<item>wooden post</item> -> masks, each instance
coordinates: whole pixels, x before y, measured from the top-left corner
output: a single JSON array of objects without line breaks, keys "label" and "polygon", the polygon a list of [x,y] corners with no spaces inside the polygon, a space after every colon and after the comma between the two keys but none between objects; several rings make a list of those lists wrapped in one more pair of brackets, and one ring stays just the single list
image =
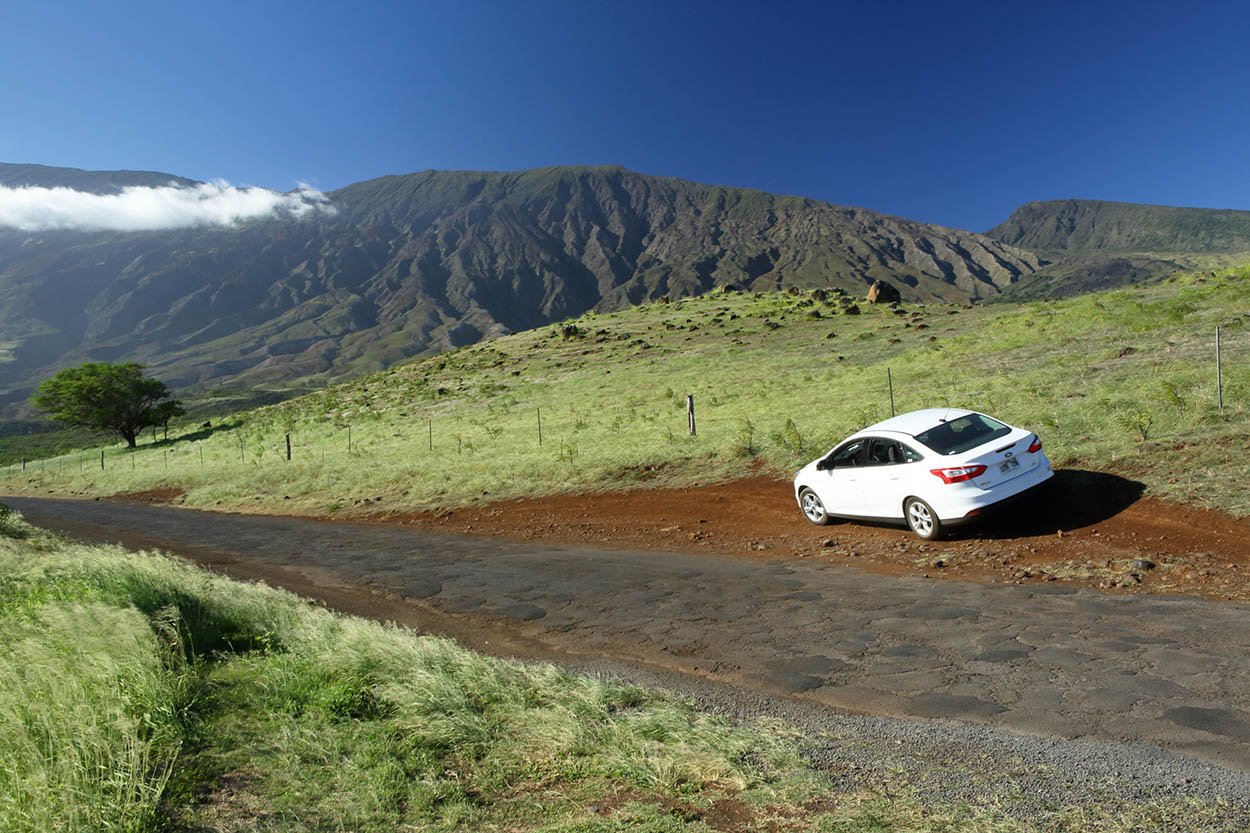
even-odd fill
[{"label": "wooden post", "polygon": [[26,470],[26,458],[23,457],[21,461],[21,469],[24,473]]},{"label": "wooden post", "polygon": [[100,458],[100,465],[102,472],[105,468],[104,455],[104,451],[101,449]]},{"label": "wooden post", "polygon": [[347,426],[347,430],[348,450],[350,454],[352,446],[351,433],[351,427],[350,425]]},{"label": "wooden post", "polygon": [[164,450],[163,449],[164,465],[165,469],[168,469],[168,449]]},{"label": "wooden post", "polygon": [[892,375],[890,369],[887,367],[887,378],[888,382],[891,412],[891,417],[895,416],[895,408],[892,384]]},{"label": "wooden post", "polygon": [[541,410],[540,406],[536,410],[537,410],[538,443],[541,447],[543,441],[542,440]]},{"label": "wooden post", "polygon": [[1220,328],[1217,325],[1216,330],[1216,354],[1217,376],[1217,395],[1219,412],[1222,416],[1223,411],[1222,394],[1222,376],[1221,353]]},{"label": "wooden post", "polygon": [[202,468],[204,464],[203,455],[203,447],[201,444],[199,447],[199,455],[201,466]]},{"label": "wooden post", "polygon": [[432,417],[427,420],[428,424],[427,426],[428,430],[428,450],[432,452]]},{"label": "wooden post", "polygon": [[694,404],[694,398],[692,394],[688,394],[686,398],[686,405],[688,420],[688,431],[691,436],[696,436],[696,428]]},{"label": "wooden post", "polygon": [[286,460],[289,461],[291,460],[291,443],[290,434],[286,433],[285,437],[286,447]]},{"label": "wooden post", "polygon": [[241,462],[245,462],[244,451],[244,443],[242,435],[240,433],[239,440],[240,456]]}]

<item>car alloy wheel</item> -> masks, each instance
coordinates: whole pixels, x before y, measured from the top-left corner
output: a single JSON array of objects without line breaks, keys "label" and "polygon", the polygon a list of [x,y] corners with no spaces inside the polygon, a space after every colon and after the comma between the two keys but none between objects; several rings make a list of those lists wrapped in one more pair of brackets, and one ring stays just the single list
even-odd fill
[{"label": "car alloy wheel", "polygon": [[930,506],[924,501],[918,498],[909,498],[904,506],[905,515],[909,528],[919,537],[928,540],[933,540],[941,537],[942,529],[940,520]]},{"label": "car alloy wheel", "polygon": [[811,489],[805,488],[800,491],[799,500],[804,516],[812,523],[818,525],[826,525],[829,521],[829,516],[818,496]]}]

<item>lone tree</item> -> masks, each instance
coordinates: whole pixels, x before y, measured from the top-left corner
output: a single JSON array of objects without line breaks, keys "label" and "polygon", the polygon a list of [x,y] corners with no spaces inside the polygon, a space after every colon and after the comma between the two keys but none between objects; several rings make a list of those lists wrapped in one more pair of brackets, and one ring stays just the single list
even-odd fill
[{"label": "lone tree", "polygon": [[136,436],[146,427],[167,424],[170,419],[186,412],[179,401],[170,399],[164,382],[142,376],[143,366],[137,363],[113,364],[99,362],[63,370],[40,384],[31,398],[33,403],[55,420],[78,426],[116,433],[125,438],[130,448],[136,447]]}]

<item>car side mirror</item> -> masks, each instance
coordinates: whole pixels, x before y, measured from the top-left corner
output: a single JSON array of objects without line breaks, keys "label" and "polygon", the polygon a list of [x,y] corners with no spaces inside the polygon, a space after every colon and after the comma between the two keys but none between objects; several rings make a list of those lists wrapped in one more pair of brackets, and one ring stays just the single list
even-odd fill
[{"label": "car side mirror", "polygon": [[816,468],[818,470],[830,470],[836,467],[831,459],[822,459],[817,463]]}]

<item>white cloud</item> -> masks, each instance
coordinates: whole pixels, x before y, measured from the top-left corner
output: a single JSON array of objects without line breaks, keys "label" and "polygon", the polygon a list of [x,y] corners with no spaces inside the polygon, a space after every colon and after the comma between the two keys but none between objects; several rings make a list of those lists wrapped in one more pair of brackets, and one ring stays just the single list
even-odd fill
[{"label": "white cloud", "polygon": [[0,186],[0,225],[31,231],[66,229],[89,231],[131,231],[158,230],[194,226],[229,226],[245,221],[274,216],[302,217],[312,212],[336,213],[325,194],[302,183],[296,191],[285,194],[257,187],[239,188],[222,181],[194,186],[128,187],[116,194],[95,194],[62,187],[51,188],[28,186],[13,188]]}]

